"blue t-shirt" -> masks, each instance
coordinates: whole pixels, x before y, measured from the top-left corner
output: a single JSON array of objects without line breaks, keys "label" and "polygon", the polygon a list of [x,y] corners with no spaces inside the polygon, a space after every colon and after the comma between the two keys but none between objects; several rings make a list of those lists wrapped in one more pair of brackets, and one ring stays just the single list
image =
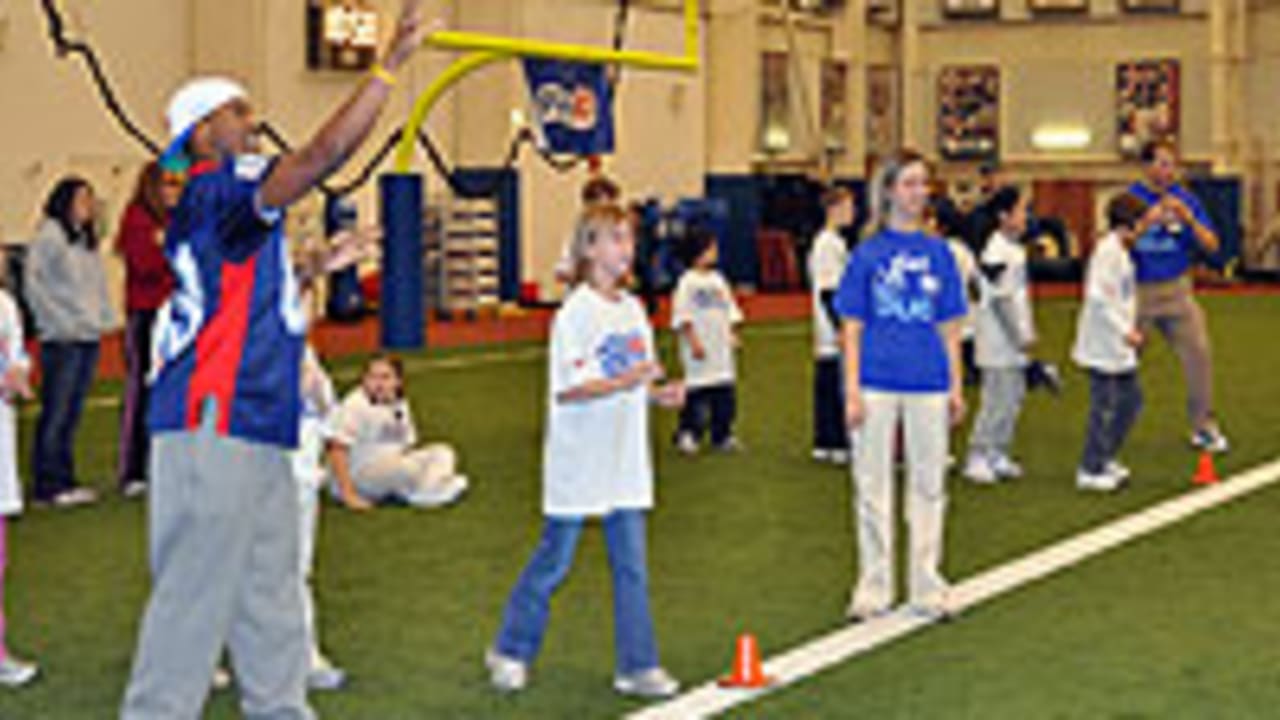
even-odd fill
[{"label": "blue t-shirt", "polygon": [[171,218],[166,237],[166,253],[177,280],[175,292],[158,316],[154,346],[155,365],[149,412],[150,428],[157,433],[191,430],[199,426],[201,409],[209,399],[217,402],[217,431],[224,436],[289,448],[296,447],[302,406],[300,370],[306,324],[283,233],[282,213],[259,207],[258,192],[271,165],[257,157],[240,157],[220,165],[197,165]]},{"label": "blue t-shirt", "polygon": [[945,242],[921,232],[907,233],[886,229],[856,246],[836,294],[835,308],[842,317],[859,319],[863,325],[860,364],[860,382],[864,388],[888,392],[919,393],[947,392],[950,385],[949,359],[937,325],[965,316],[967,309],[962,282],[953,257]]},{"label": "blue t-shirt", "polygon": [[[1158,283],[1177,279],[1190,269],[1193,252],[1199,247],[1193,229],[1184,223],[1175,233],[1167,224],[1154,224],[1136,243],[1132,251],[1138,283]],[[1167,192],[1185,203],[1200,224],[1214,231],[1213,222],[1199,200],[1189,191],[1181,185],[1174,185]],[[1142,182],[1136,182],[1129,189],[1130,193],[1148,205],[1159,203],[1161,195],[1154,189]]]}]

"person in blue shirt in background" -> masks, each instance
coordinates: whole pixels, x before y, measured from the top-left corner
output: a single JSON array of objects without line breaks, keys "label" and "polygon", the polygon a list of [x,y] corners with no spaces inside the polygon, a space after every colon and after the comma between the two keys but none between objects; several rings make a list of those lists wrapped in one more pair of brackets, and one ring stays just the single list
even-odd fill
[{"label": "person in blue shirt in background", "polygon": [[1196,448],[1216,453],[1227,452],[1229,444],[1218,423],[1214,410],[1211,350],[1205,313],[1195,299],[1190,270],[1196,252],[1212,254],[1222,245],[1212,222],[1202,203],[1178,180],[1178,159],[1174,146],[1166,141],[1153,141],[1143,147],[1141,158],[1145,166],[1145,177],[1132,185],[1128,192],[1148,206],[1146,221],[1148,228],[1139,238],[1132,252],[1138,283],[1139,326],[1144,336],[1151,337],[1153,328],[1163,335],[1181,361],[1187,388],[1187,410],[1191,429],[1190,442]]},{"label": "person in blue shirt in background", "polygon": [[846,613],[852,621],[865,620],[889,611],[894,603],[894,486],[892,481],[895,437],[900,420],[904,426],[908,484],[906,497],[910,542],[908,594],[911,610],[933,619],[949,616],[948,585],[941,573],[949,426],[961,422],[965,411],[961,364],[961,327],[967,308],[962,280],[948,245],[922,229],[929,192],[929,169],[921,155],[905,150],[883,163],[870,188],[870,214],[866,238],[855,250],[836,294],[835,307],[843,319],[847,423],[855,434],[853,471],[859,556],[859,576]]}]

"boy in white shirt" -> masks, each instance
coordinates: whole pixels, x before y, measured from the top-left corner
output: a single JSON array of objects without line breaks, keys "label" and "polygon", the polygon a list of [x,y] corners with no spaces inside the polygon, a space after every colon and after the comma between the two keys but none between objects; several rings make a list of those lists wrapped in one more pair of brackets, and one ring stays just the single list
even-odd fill
[{"label": "boy in white shirt", "polygon": [[380,354],[372,357],[366,365],[361,384],[342,401],[332,421],[329,451],[334,495],[350,509],[364,511],[381,502],[402,502],[415,507],[428,508],[451,504],[468,489],[468,479],[457,472],[457,455],[450,446],[438,442],[416,450],[418,436],[410,405],[405,397],[403,364],[397,356]]},{"label": "boy in white shirt", "polygon": [[850,460],[849,434],[844,418],[844,394],[842,386],[839,331],[841,324],[834,307],[834,298],[848,263],[849,252],[847,243],[840,230],[853,224],[856,213],[851,192],[844,188],[833,188],[823,195],[822,201],[826,216],[824,227],[814,241],[808,261],[812,290],[812,308],[814,343],[813,421],[814,428],[813,459],[845,466]]},{"label": "boy in white shirt", "polygon": [[711,446],[723,451],[735,451],[742,447],[732,431],[736,412],[736,380],[735,351],[739,344],[737,328],[744,318],[727,281],[717,268],[718,256],[716,238],[703,229],[693,229],[682,246],[688,269],[680,278],[674,294],[671,326],[678,335],[687,395],[676,436],[676,446],[685,454],[696,454],[709,421]]},{"label": "boy in white shirt", "polygon": [[999,224],[980,255],[981,299],[977,314],[976,361],[982,376],[982,404],[971,433],[965,475],[975,483],[990,484],[1022,476],[1022,468],[1011,458],[1009,453],[1027,387],[1026,370],[1030,362],[1028,354],[1036,339],[1029,288],[1026,251],[1019,241],[1026,229],[1027,200],[1016,187],[1006,186],[997,191],[988,203]]},{"label": "boy in white shirt", "polygon": [[1138,328],[1135,268],[1129,252],[1148,225],[1146,204],[1127,192],[1112,199],[1107,209],[1110,232],[1099,241],[1089,261],[1073,356],[1074,360],[1089,372],[1090,384],[1090,407],[1083,455],[1077,475],[1077,488],[1087,491],[1111,492],[1121,487],[1131,472],[1116,460],[1116,456],[1140,412],[1143,402],[1137,371],[1138,354],[1143,338]]}]

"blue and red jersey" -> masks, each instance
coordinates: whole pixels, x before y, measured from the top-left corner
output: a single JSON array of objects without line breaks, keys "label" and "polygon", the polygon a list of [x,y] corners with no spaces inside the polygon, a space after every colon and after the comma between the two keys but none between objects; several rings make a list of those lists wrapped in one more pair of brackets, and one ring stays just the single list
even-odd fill
[{"label": "blue and red jersey", "polygon": [[219,166],[212,163],[196,165],[178,206],[172,214],[166,240],[166,253],[178,284],[172,297],[160,312],[156,332],[149,420],[153,433],[188,431],[199,427],[201,410],[210,399],[217,403],[217,432],[226,436],[289,448],[296,447],[301,409],[300,371],[306,325],[283,231],[283,212],[260,206],[259,189],[271,166],[267,159],[242,155]]}]

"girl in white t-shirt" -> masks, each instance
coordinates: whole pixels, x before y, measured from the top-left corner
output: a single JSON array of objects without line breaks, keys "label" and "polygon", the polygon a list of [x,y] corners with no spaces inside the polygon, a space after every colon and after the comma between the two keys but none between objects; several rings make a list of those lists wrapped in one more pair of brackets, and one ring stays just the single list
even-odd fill
[{"label": "girl in white t-shirt", "polygon": [[335,412],[330,425],[329,455],[334,495],[352,510],[367,510],[382,502],[402,502],[415,507],[426,508],[450,504],[461,497],[469,485],[467,478],[457,471],[457,453],[446,443],[433,443],[417,449],[419,439],[410,405],[405,396],[403,363],[396,355],[377,354],[366,365],[360,386],[347,395]]},{"label": "girl in white t-shirt", "polygon": [[678,692],[678,684],[660,665],[649,606],[646,549],[646,514],[654,505],[654,486],[649,435],[649,403],[678,408],[685,398],[681,383],[656,384],[663,374],[654,349],[652,330],[640,301],[623,289],[634,255],[634,241],[626,213],[614,206],[588,209],[580,220],[571,246],[575,284],[553,321],[549,363],[549,403],[543,472],[543,530],[540,542],[509,598],[498,635],[485,656],[492,684],[500,692],[515,692],[526,687],[529,669],[540,649],[548,621],[551,597],[568,576],[581,532],[589,519],[597,519],[603,524],[613,582],[616,665],[614,687],[619,693],[644,697],[666,697]]},{"label": "girl in white t-shirt", "polygon": [[845,188],[835,188],[824,194],[822,201],[826,215],[824,227],[815,239],[808,259],[809,273],[812,289],[812,316],[814,343],[813,424],[813,444],[812,457],[819,462],[847,465],[850,459],[849,433],[845,423],[840,340],[841,321],[834,305],[835,295],[848,262],[849,250],[841,230],[854,224],[855,213],[853,193]]},{"label": "girl in white t-shirt", "polygon": [[14,402],[19,398],[28,399],[32,396],[28,378],[30,363],[25,351],[21,321],[17,305],[9,294],[0,285],[0,686],[16,687],[28,684],[39,672],[35,664],[21,660],[9,652],[6,640],[6,625],[3,612],[4,580],[8,556],[7,538],[9,517],[22,512],[22,491],[17,469],[17,420]]}]

